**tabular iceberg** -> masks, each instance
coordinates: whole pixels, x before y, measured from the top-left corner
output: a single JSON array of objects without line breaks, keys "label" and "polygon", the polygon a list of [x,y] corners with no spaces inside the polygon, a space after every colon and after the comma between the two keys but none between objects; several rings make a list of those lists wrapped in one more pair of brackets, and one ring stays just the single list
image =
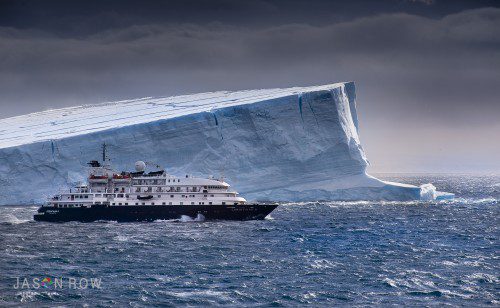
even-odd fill
[{"label": "tabular iceberg", "polygon": [[428,185],[422,187],[381,181],[365,173],[368,162],[359,139],[354,83],[348,82],[321,86],[229,92],[215,92],[171,97],[147,98],[52,110],[9,118],[0,120],[0,204],[30,204],[43,202],[47,196],[85,179],[87,162],[99,157],[99,149],[102,143],[107,143],[114,167],[119,170],[131,170],[134,162],[140,160],[155,162],[165,167],[173,175],[191,174],[195,175],[222,174],[243,195],[250,200],[300,201],[315,200],[410,200],[436,198],[436,190]]}]

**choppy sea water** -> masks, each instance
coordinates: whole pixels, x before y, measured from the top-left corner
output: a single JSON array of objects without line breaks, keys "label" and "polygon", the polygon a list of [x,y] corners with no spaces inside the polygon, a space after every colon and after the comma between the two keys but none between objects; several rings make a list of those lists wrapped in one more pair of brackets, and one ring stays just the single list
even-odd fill
[{"label": "choppy sea water", "polygon": [[[500,306],[500,257],[499,224],[500,176],[428,175],[385,175],[385,179],[416,184],[432,182],[439,190],[455,193],[457,197],[454,201],[432,202],[322,202],[282,204],[267,220],[243,222],[219,222],[160,221],[152,223],[117,223],[111,222],[50,224],[31,221],[37,207],[0,207],[0,306],[15,306],[21,304],[36,306],[72,305],[105,306],[109,305],[128,306],[168,305],[293,306],[308,304],[316,306],[347,305],[431,305]],[[52,283],[46,281],[45,287],[34,288],[33,278],[52,278]],[[18,277],[22,283],[25,277],[30,287],[14,288]],[[93,277],[101,280],[100,288],[91,288],[90,281]],[[62,278],[62,287],[55,286],[53,278]]]}]

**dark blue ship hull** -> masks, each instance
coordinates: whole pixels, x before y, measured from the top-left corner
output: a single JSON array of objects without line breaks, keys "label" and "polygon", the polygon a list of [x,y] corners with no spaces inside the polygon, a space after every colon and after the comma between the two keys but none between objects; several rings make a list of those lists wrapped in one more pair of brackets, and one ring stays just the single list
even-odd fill
[{"label": "dark blue ship hull", "polygon": [[254,220],[263,219],[276,208],[279,204],[246,204],[244,205],[163,205],[123,206],[118,206],[98,205],[90,207],[61,208],[47,207],[42,207],[38,209],[38,213],[34,215],[34,221],[59,222],[67,222],[71,221],[90,222],[101,220],[124,222],[149,221],[179,219],[183,216],[196,217],[200,214],[207,220]]}]

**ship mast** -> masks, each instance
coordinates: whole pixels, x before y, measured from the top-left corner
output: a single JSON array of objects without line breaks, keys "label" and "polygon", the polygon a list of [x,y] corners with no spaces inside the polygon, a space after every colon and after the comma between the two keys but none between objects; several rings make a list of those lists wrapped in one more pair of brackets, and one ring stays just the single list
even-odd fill
[{"label": "ship mast", "polygon": [[106,159],[106,144],[105,141],[102,145],[102,158],[103,164],[105,163]]},{"label": "ship mast", "polygon": [[107,170],[110,166],[110,160],[108,156],[107,155],[107,144],[104,142],[103,141],[102,148],[102,162],[103,160],[102,166],[106,168]]}]

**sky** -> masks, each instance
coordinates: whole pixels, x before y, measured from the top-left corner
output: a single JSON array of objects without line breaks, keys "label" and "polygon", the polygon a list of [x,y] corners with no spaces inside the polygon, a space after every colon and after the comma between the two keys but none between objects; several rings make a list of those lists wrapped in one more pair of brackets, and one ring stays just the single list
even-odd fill
[{"label": "sky", "polygon": [[235,90],[316,85],[347,81],[356,82],[361,140],[370,163],[369,172],[435,172],[500,173],[500,1],[390,0],[370,1],[276,0],[231,1],[227,0],[143,1],[111,0],[95,1],[10,1],[0,0],[0,119],[43,110],[131,98],[174,95],[219,90]]}]

